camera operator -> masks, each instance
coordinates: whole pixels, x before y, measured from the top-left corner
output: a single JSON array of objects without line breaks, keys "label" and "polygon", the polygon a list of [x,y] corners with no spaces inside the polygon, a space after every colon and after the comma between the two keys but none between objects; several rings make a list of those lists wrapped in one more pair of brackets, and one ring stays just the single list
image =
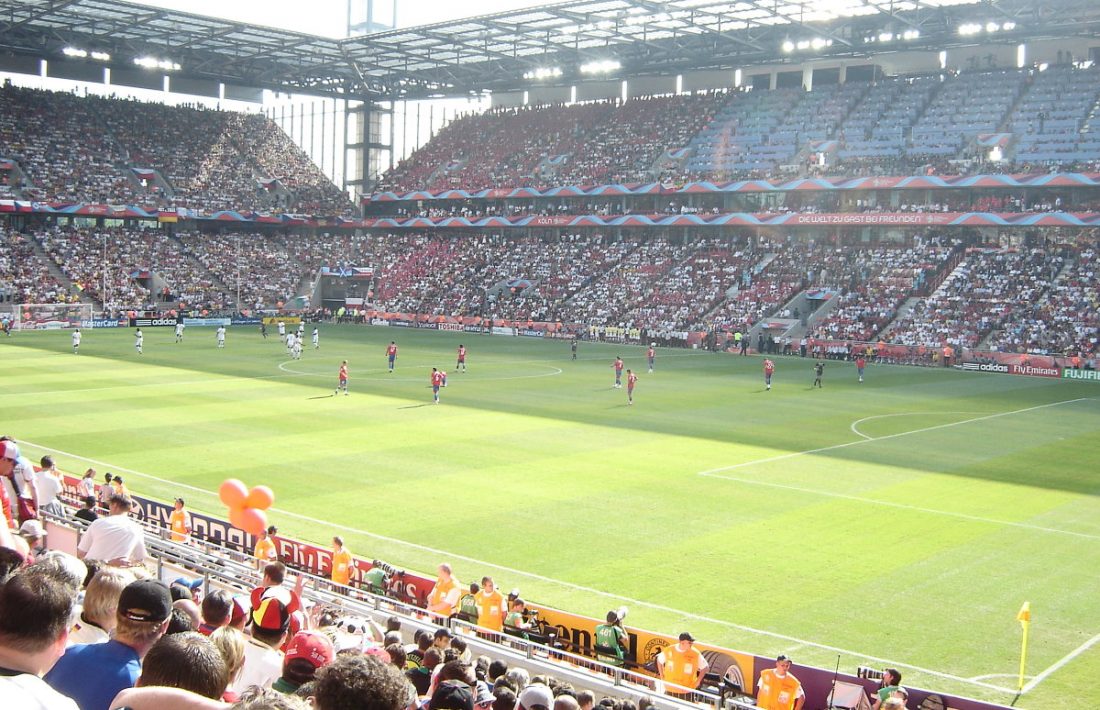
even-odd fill
[{"label": "camera operator", "polygon": [[505,631],[512,631],[523,638],[528,640],[529,636],[527,632],[533,630],[536,626],[537,616],[537,612],[527,610],[524,600],[518,597],[510,602],[510,612],[505,616],[504,623]]},{"label": "camera operator", "polygon": [[606,623],[598,625],[595,630],[595,647],[597,660],[607,664],[621,667],[625,665],[625,659],[629,643],[629,636],[621,623],[626,614],[626,609],[622,608],[617,611],[608,611],[606,618]]}]

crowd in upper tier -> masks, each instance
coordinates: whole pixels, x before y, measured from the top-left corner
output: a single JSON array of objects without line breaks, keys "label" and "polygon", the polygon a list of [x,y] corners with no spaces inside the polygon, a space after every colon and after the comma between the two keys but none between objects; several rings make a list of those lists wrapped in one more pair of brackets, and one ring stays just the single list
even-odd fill
[{"label": "crowd in upper tier", "polygon": [[7,196],[42,202],[73,202],[137,205],[148,209],[186,207],[209,212],[227,209],[337,215],[354,214],[353,204],[275,124],[263,116],[31,89],[6,85],[0,89],[0,158],[5,158],[4,183]]},{"label": "crowd in upper tier", "polygon": [[930,231],[905,240],[866,244],[774,236],[617,238],[593,232],[517,238],[485,233],[458,237],[418,232],[351,234],[168,232],[117,227],[105,229],[52,226],[20,233],[8,229],[0,240],[0,298],[14,302],[66,302],[82,299],[113,309],[170,309],[248,310],[286,306],[297,296],[311,296],[322,268],[365,267],[370,276],[344,283],[348,295],[363,297],[367,306],[379,311],[632,328],[664,332],[743,331],[768,318],[802,321],[811,337],[935,346],[944,344],[1015,351],[1096,353],[1099,280],[1094,229],[1036,245],[986,243],[976,236]]},{"label": "crowd in upper tier", "polygon": [[[434,138],[383,176],[375,190],[401,191],[617,184],[829,175],[969,174],[981,171],[1086,170],[1100,166],[1100,125],[1090,119],[1100,105],[1100,66],[1067,66],[945,73],[819,85],[808,91],[796,88],[715,91],[675,96],[540,107],[502,108],[453,120]],[[1001,151],[1003,162],[988,162],[994,147]]]}]

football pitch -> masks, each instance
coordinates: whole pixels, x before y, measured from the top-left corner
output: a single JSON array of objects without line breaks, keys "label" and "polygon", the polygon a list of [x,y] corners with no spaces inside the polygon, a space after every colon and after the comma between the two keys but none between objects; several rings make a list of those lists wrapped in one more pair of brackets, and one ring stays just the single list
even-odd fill
[{"label": "football pitch", "polygon": [[[822,389],[812,389],[812,360],[779,356],[772,391],[764,390],[761,358],[659,349],[655,373],[647,373],[642,348],[581,342],[575,363],[567,342],[387,328],[321,325],[321,349],[307,343],[301,360],[291,361],[276,334],[263,341],[257,328],[231,327],[225,350],[216,349],[213,329],[192,327],[178,345],[170,328],[146,328],[143,355],[135,353],[132,330],[86,330],[78,357],[72,354],[69,331],[29,332],[0,339],[3,427],[35,459],[48,452],[71,474],[90,466],[122,474],[132,492],[167,500],[182,494],[191,509],[225,515],[215,490],[229,476],[274,488],[279,532],[325,545],[340,533],[354,554],[429,573],[448,560],[464,583],[490,573],[500,586],[542,603],[598,617],[625,603],[630,609],[627,625],[673,633],[689,630],[702,642],[768,655],[786,652],[798,663],[854,671],[857,665],[897,666],[907,684],[1008,703],[1015,695],[1021,635],[1016,613],[1029,600],[1033,616],[1025,691],[1018,708],[1100,707],[1100,384],[871,364],[861,385],[851,363],[827,362]],[[618,353],[640,375],[633,407],[613,384],[612,361]],[[428,373],[434,365],[450,373],[439,405],[433,405]],[[339,362],[349,360],[351,395],[333,396]],[[385,347],[393,339],[400,346],[395,373],[386,371]],[[454,371],[457,344],[468,347],[468,373]]]}]

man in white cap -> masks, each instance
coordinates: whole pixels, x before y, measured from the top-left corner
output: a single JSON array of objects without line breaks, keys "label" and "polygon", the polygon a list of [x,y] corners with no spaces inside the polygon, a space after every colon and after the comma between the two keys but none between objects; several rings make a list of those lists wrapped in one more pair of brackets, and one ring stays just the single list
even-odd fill
[{"label": "man in white cap", "polygon": [[31,519],[24,522],[20,527],[19,532],[27,542],[32,554],[37,557],[46,551],[45,542],[45,531],[40,521],[35,519]]},{"label": "man in white cap", "polygon": [[531,683],[522,690],[517,697],[517,701],[514,710],[551,710],[554,705],[554,697],[552,692],[549,687],[541,683]]}]

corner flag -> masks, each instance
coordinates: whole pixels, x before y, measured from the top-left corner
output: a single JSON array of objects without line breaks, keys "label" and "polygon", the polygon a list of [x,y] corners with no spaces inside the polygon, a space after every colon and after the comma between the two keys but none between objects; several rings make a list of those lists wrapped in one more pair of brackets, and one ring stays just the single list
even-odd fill
[{"label": "corner flag", "polygon": [[1022,628],[1022,643],[1020,664],[1018,682],[1018,691],[1022,691],[1024,684],[1024,675],[1025,671],[1028,641],[1028,634],[1031,617],[1030,605],[1030,601],[1025,601],[1021,607],[1017,615],[1017,619],[1020,623]]}]

